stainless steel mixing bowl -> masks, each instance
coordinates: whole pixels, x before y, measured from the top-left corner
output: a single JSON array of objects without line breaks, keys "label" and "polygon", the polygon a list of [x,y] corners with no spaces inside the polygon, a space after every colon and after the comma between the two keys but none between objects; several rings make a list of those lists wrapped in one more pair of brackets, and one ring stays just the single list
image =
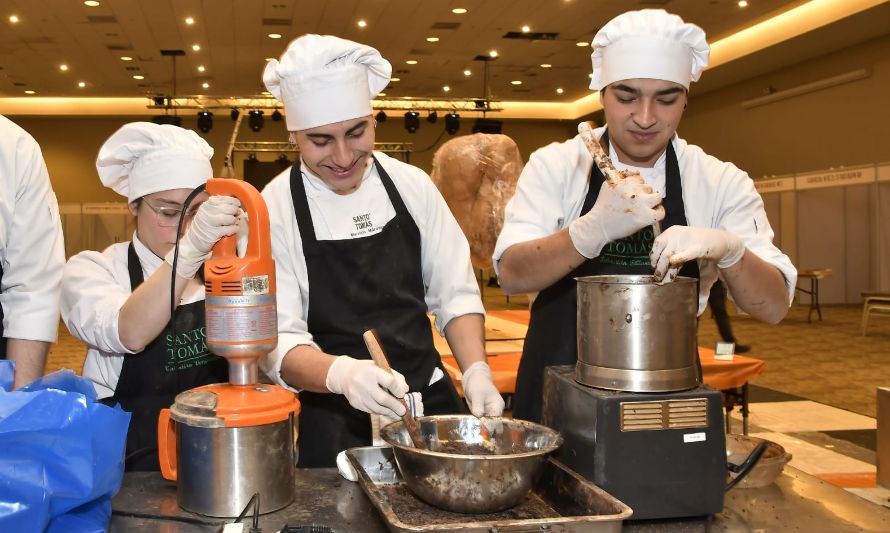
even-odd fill
[{"label": "stainless steel mixing bowl", "polygon": [[[417,418],[427,449],[415,449],[406,428],[400,420],[381,429],[381,437],[394,448],[394,455],[403,479],[410,490],[423,501],[445,510],[464,513],[486,513],[504,510],[520,503],[536,482],[547,460],[547,456],[563,443],[559,433],[547,427],[527,421],[496,417],[480,419],[469,415],[442,415]],[[451,453],[447,451],[456,447],[467,447],[486,450],[487,454]]]}]

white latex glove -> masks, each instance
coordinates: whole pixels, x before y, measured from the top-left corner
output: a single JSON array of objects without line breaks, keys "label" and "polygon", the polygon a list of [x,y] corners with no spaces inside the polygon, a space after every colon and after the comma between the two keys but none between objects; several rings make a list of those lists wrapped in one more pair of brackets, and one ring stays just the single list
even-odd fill
[{"label": "white latex glove", "polygon": [[500,416],[503,412],[505,403],[500,393],[494,385],[491,370],[488,364],[480,361],[473,364],[462,373],[462,385],[465,397],[471,412],[475,417],[488,416]]},{"label": "white latex glove", "polygon": [[387,416],[391,418],[400,418],[405,412],[405,408],[399,400],[405,396],[409,389],[403,375],[394,370],[391,374],[377,367],[372,360],[361,360],[346,356],[338,356],[329,369],[326,379],[326,386],[331,392],[345,395],[350,404],[355,408],[365,412]]},{"label": "white latex glove", "polygon": [[573,244],[578,252],[586,258],[596,258],[607,243],[633,234],[643,228],[663,219],[665,215],[661,195],[653,191],[652,187],[646,184],[638,173],[632,173],[616,184],[605,181],[602,185],[595,203],[589,212],[569,224],[569,234]]},{"label": "white latex glove", "polygon": [[702,259],[716,261],[718,268],[725,269],[735,265],[743,256],[746,248],[738,236],[729,232],[717,229],[683,226],[672,226],[656,238],[650,255],[651,263],[655,270],[654,274],[656,281],[671,282],[677,275],[682,265],[691,260]]},{"label": "white latex glove", "polygon": [[[399,418],[393,418],[383,415],[371,414],[371,424],[372,446],[381,446],[387,444],[380,438],[380,430],[384,427],[390,424],[402,420]],[[418,392],[409,392],[404,398],[409,410],[415,418],[424,416],[424,407],[422,397],[422,393]]]},{"label": "white latex glove", "polygon": [[[192,279],[210,255],[212,248],[220,238],[234,234],[238,228],[236,217],[239,210],[240,202],[237,198],[226,196],[212,196],[203,203],[180,241],[177,265],[177,275],[183,278]],[[165,258],[166,262],[172,265],[175,250],[171,250]]]}]

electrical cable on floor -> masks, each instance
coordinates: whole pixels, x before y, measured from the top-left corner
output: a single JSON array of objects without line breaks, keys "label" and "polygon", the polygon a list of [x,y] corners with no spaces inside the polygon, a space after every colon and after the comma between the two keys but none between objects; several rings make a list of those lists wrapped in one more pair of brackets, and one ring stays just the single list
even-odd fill
[{"label": "electrical cable on floor", "polygon": [[112,509],[112,515],[117,516],[152,520],[180,522],[197,525],[218,526],[224,526],[225,522],[213,522],[191,517],[183,516],[172,516],[147,513],[124,511]]}]

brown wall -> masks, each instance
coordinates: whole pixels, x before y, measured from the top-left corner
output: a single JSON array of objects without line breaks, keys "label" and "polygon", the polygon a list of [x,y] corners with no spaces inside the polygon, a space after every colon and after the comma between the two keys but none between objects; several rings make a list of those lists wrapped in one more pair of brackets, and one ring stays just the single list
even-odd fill
[{"label": "brown wall", "polygon": [[[831,54],[702,95],[696,95],[693,87],[688,108],[679,129],[680,135],[720,159],[733,162],[754,177],[821,170],[836,167],[890,161],[890,36],[884,36]],[[867,78],[749,109],[742,108],[740,102],[765,95],[766,87],[771,86],[780,91],[855,70],[866,67],[872,74]]]}]

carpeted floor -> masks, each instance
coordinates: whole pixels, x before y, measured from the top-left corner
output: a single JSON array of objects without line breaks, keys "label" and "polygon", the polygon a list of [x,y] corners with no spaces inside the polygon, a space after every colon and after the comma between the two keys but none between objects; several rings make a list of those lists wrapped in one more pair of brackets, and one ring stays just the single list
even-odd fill
[{"label": "carpeted floor", "polygon": [[[875,388],[879,386],[890,386],[890,317],[875,316],[870,321],[868,337],[860,334],[861,306],[853,305],[823,306],[823,321],[807,322],[808,306],[795,304],[783,322],[776,326],[761,323],[746,316],[733,315],[733,325],[738,342],[752,345],[752,351],[746,355],[767,361],[766,371],[751,383],[757,386],[804,398],[873,417],[876,410]],[[60,326],[58,342],[51,350],[46,372],[67,368],[80,372],[85,354],[85,346],[70,336],[64,326]],[[486,308],[491,310],[528,308],[528,300],[525,296],[511,297],[509,303],[499,289],[485,286],[482,290]],[[699,344],[712,347],[719,339],[714,322],[707,310],[700,321]]]}]

